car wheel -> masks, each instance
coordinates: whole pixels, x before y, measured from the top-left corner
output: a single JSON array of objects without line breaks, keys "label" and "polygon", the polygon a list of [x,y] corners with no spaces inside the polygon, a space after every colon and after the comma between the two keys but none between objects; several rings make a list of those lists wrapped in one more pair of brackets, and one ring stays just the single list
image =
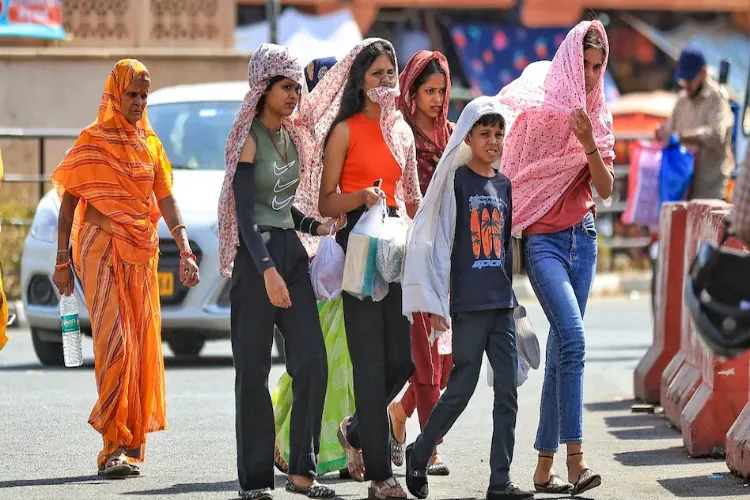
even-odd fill
[{"label": "car wheel", "polygon": [[285,363],[284,339],[281,333],[277,327],[274,327],[274,341],[277,353],[272,359],[272,362],[276,364],[281,364]]},{"label": "car wheel", "polygon": [[[62,343],[62,338],[60,333],[55,331],[32,328],[31,331],[33,347],[38,358],[43,365],[48,366],[64,366],[64,361]],[[56,341],[49,339],[56,337],[60,339]]]},{"label": "car wheel", "polygon": [[176,357],[198,357],[204,346],[206,341],[205,338],[197,334],[180,334],[175,336],[175,338],[169,340],[168,345]]}]

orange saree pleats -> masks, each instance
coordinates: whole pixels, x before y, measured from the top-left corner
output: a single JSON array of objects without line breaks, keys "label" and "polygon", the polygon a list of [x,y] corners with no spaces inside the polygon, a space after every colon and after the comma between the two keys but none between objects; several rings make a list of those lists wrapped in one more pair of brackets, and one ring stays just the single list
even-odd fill
[{"label": "orange saree pleats", "polygon": [[122,260],[112,237],[90,223],[84,223],[73,249],[76,270],[81,279],[88,309],[90,313],[95,355],[95,373],[99,397],[89,417],[89,422],[103,437],[104,444],[98,458],[99,468],[103,468],[111,454],[121,447],[132,461],[139,462],[143,459],[147,433],[166,429],[166,404],[161,333],[160,308],[156,272],[158,260],[156,256],[145,264],[129,264]]}]

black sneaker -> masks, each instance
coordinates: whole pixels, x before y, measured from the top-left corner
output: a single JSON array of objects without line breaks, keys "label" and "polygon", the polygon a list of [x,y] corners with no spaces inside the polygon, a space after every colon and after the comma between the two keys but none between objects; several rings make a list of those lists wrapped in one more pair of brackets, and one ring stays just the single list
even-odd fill
[{"label": "black sneaker", "polygon": [[534,493],[521,490],[515,485],[511,483],[510,485],[503,490],[495,489],[488,489],[486,497],[486,500],[530,500],[534,499]]}]

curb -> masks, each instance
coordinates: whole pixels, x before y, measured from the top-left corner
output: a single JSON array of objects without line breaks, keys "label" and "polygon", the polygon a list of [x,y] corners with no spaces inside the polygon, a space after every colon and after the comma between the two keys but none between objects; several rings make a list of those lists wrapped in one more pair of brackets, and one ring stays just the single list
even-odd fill
[{"label": "curb", "polygon": [[[638,294],[650,294],[651,290],[651,272],[644,272],[642,273],[630,273],[625,275],[613,273],[605,273],[596,275],[591,290],[589,298],[613,297],[632,296]],[[529,280],[528,276],[514,276],[514,283],[513,287],[518,299],[537,299]]]}]

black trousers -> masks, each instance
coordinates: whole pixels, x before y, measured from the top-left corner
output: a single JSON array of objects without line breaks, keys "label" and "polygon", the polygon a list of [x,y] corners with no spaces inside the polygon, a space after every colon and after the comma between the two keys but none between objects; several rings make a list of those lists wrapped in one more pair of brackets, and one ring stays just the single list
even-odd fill
[{"label": "black trousers", "polygon": [[[391,282],[388,293],[382,301],[376,302],[369,298],[360,300],[344,291],[343,298],[344,317],[349,351],[353,367],[354,390],[357,410],[350,420],[347,430],[347,438],[351,445],[362,450],[364,459],[366,480],[383,481],[392,476],[389,441],[389,422],[387,414],[387,406],[402,390],[415,369],[411,354],[410,322],[402,313],[402,291],[400,285]],[[337,240],[346,252],[350,229],[356,224],[363,212],[358,211],[348,214],[347,228],[337,233]]]},{"label": "black trousers", "polygon": [[317,456],[319,452],[321,425],[327,382],[327,361],[325,345],[309,274],[307,254],[294,230],[273,230],[266,245],[278,271],[287,284],[292,305],[289,309],[276,308],[269,302],[263,277],[246,248],[241,246],[235,259],[230,296],[231,306],[231,338],[236,377],[235,381],[237,460],[240,487],[244,490],[274,488],[274,470],[275,425],[271,398],[268,388],[268,378],[272,363],[271,355],[275,323],[283,335],[287,371],[292,379],[293,403],[291,413],[289,474],[315,477],[317,473]]},{"label": "black trousers", "polygon": [[512,309],[496,309],[487,311],[464,312],[452,315],[452,354],[454,365],[449,377],[446,388],[432,412],[425,427],[416,440],[412,452],[412,461],[414,469],[425,469],[436,445],[444,437],[467,406],[476,388],[482,365],[483,355],[486,352],[494,373],[493,431],[490,456],[490,489],[505,489],[510,482],[509,473],[514,450],[517,407],[517,353],[515,339],[515,322]]}]

